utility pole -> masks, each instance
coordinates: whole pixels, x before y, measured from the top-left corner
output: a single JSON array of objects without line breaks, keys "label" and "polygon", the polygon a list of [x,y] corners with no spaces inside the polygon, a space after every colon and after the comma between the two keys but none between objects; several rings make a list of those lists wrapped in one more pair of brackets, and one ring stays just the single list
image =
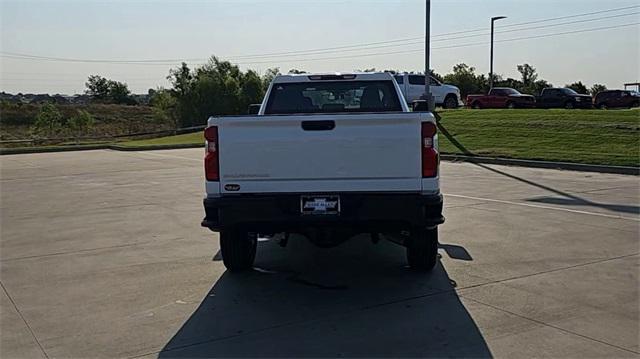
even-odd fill
[{"label": "utility pole", "polygon": [[431,94],[430,87],[430,6],[431,0],[426,0],[426,16],[425,39],[425,99],[427,102],[428,111],[431,112],[434,110],[434,102]]},{"label": "utility pole", "polygon": [[489,84],[490,84],[489,88],[490,90],[493,86],[493,60],[494,54],[493,56],[494,50],[494,21],[506,18],[505,16],[498,16],[496,17],[492,17],[491,20],[491,35],[490,56],[490,63]]}]

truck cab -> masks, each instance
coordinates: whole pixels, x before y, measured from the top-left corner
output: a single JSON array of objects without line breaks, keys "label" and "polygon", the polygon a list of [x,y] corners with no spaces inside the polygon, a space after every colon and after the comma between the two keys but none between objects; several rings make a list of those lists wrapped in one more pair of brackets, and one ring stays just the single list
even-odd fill
[{"label": "truck cab", "polygon": [[588,95],[579,94],[572,89],[566,88],[546,88],[542,90],[541,95],[536,98],[537,106],[541,108],[564,108],[568,109],[579,108],[592,108],[592,97]]},{"label": "truck cab", "polygon": [[322,247],[335,246],[358,234],[369,234],[374,242],[381,238],[387,238],[406,247],[408,264],[416,270],[430,270],[435,265],[437,248],[437,226],[444,222],[439,184],[439,163],[437,127],[433,114],[426,112],[410,112],[396,81],[389,73],[335,74],[278,75],[271,83],[257,115],[211,117],[205,130],[205,216],[202,225],[220,234],[220,245],[224,263],[231,270],[246,270],[253,264],[258,236],[268,234],[285,244],[291,235],[299,235]]}]

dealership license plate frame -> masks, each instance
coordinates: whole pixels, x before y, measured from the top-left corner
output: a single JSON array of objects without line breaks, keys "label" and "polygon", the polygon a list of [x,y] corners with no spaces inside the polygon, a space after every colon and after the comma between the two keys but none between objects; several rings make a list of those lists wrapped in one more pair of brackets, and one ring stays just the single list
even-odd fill
[{"label": "dealership license plate frame", "polygon": [[327,194],[329,195],[300,195],[300,211],[301,215],[308,216],[339,215],[341,213],[341,203],[339,195]]}]

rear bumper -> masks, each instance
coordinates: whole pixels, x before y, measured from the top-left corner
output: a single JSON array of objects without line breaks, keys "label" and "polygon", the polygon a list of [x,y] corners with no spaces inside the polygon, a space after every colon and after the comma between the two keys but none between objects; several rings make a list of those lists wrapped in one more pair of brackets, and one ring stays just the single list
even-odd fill
[{"label": "rear bumper", "polygon": [[337,215],[310,216],[300,214],[300,194],[248,195],[229,196],[204,199],[205,217],[202,222],[202,226],[218,231],[240,225],[252,231],[293,232],[311,227],[344,227],[354,229],[360,229],[365,232],[383,231],[393,229],[406,229],[417,226],[432,227],[444,223],[442,214],[443,198],[441,194],[432,195],[412,194],[367,194],[339,193],[341,203],[341,212]]}]

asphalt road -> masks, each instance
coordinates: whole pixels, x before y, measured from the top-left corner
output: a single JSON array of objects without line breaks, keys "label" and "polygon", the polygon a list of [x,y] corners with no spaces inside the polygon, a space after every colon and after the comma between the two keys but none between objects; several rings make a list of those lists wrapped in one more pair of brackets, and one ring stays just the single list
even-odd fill
[{"label": "asphalt road", "polygon": [[226,273],[218,252],[217,236],[198,226],[203,214],[201,149],[145,152],[97,151],[1,156],[0,333],[0,357],[135,357],[288,356],[292,357],[365,356],[423,357],[427,356],[566,357],[639,357],[639,308],[638,297],[640,202],[639,177],[498,166],[442,163],[442,179],[447,221],[440,229],[441,262],[431,275],[411,273],[405,266],[404,249],[386,241],[374,245],[364,236],[332,249],[317,249],[300,238],[293,238],[285,249],[270,241],[260,241],[255,272],[237,275]]}]

